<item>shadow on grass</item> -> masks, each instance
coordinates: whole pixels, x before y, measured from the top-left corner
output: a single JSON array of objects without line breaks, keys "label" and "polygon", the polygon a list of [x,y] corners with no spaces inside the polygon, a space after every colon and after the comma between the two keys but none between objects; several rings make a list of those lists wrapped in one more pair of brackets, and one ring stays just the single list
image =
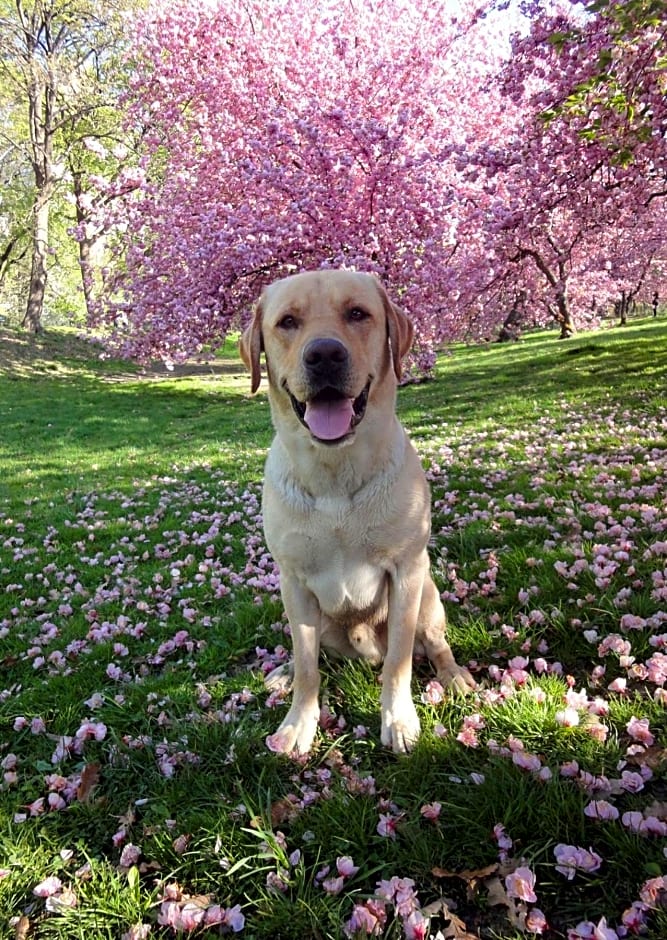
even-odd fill
[{"label": "shadow on grass", "polygon": [[[209,463],[237,478],[261,476],[264,455],[273,434],[265,391],[254,398],[248,396],[247,379],[238,360],[225,360],[217,372],[200,363],[186,375],[141,378],[120,363],[101,363],[83,352],[91,346],[70,340],[52,346],[65,356],[66,373],[40,359],[44,367],[25,375],[15,370],[1,375],[0,418],[3,428],[0,462],[5,486],[26,488],[26,498],[35,495],[30,488],[122,485],[169,472],[173,467]],[[483,421],[530,420],[558,403],[563,396],[592,405],[613,396],[616,400],[629,400],[636,394],[664,395],[662,378],[667,370],[667,325],[653,320],[640,322],[625,329],[584,334],[562,343],[542,331],[514,344],[491,344],[485,347],[457,346],[439,363],[436,381],[400,389],[400,415],[415,437],[431,433],[433,424],[475,425]]]}]

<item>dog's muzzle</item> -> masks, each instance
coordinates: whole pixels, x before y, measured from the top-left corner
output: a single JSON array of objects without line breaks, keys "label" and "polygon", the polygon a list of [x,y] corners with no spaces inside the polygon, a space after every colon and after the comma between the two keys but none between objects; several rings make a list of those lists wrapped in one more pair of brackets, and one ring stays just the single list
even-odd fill
[{"label": "dog's muzzle", "polygon": [[370,379],[360,394],[352,399],[334,387],[328,386],[322,389],[306,401],[299,401],[286,386],[296,416],[310,432],[315,439],[326,444],[337,444],[349,437],[362,420],[365,414],[371,382]]}]

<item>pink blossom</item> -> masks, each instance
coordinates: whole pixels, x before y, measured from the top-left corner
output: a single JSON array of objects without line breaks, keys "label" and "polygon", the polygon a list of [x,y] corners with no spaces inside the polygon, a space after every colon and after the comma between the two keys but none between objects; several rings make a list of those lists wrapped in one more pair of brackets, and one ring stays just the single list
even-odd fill
[{"label": "pink blossom", "polygon": [[356,904],[353,909],[352,916],[343,926],[343,930],[346,936],[351,938],[361,933],[367,936],[379,936],[382,932],[387,919],[386,912],[383,905],[370,899],[364,904]]},{"label": "pink blossom", "polygon": [[49,876],[33,888],[33,894],[39,897],[50,897],[62,891],[63,886],[61,880],[56,876]]},{"label": "pink blossom", "polygon": [[139,923],[134,925],[127,931],[121,935],[121,940],[148,940],[150,934],[152,929],[150,924]]},{"label": "pink blossom", "polygon": [[519,768],[537,773],[542,769],[541,759],[536,755],[523,751],[518,751],[513,753],[512,758],[512,762]]},{"label": "pink blossom", "polygon": [[540,909],[534,907],[527,912],[525,923],[528,933],[541,934],[549,927],[544,914]]},{"label": "pink blossom", "polygon": [[615,820],[619,818],[619,813],[618,809],[607,801],[603,800],[592,800],[584,809],[584,814],[589,817],[600,820]]},{"label": "pink blossom", "polygon": [[640,900],[649,907],[654,909],[667,906],[667,876],[662,876],[645,881],[640,890]]},{"label": "pink blossom", "polygon": [[602,863],[602,858],[591,849],[587,850],[576,846],[564,844],[557,844],[553,850],[556,857],[556,870],[566,876],[568,880],[572,880],[578,871],[591,872],[597,871]]},{"label": "pink blossom", "polygon": [[535,875],[528,867],[519,867],[512,873],[506,876],[505,881],[506,890],[509,897],[518,899],[526,902],[533,903],[537,901],[537,897],[534,890],[535,882]]},{"label": "pink blossom", "polygon": [[121,867],[128,868],[137,864],[141,855],[141,849],[137,846],[131,843],[127,843],[122,850],[119,863]]},{"label": "pink blossom", "polygon": [[380,814],[379,823],[378,821],[377,830],[378,834],[384,837],[395,839],[396,837],[396,828],[397,818],[390,814]]},{"label": "pink blossom", "polygon": [[493,833],[499,847],[501,858],[506,858],[508,852],[513,848],[513,841],[506,832],[504,825],[499,823],[494,826]]},{"label": "pink blossom", "polygon": [[436,705],[443,701],[444,695],[444,688],[438,680],[432,679],[427,684],[421,696],[421,701],[425,704]]},{"label": "pink blossom", "polygon": [[428,937],[429,921],[419,910],[411,911],[403,920],[403,929],[406,940],[424,940]]},{"label": "pink blossom", "polygon": [[424,804],[419,811],[424,818],[430,821],[436,821],[440,815],[441,809],[441,804],[437,802],[432,802],[434,803]]},{"label": "pink blossom", "polygon": [[579,725],[580,721],[579,715],[576,709],[571,707],[567,707],[556,712],[555,719],[558,724],[564,727],[576,727]]},{"label": "pink blossom", "polygon": [[339,876],[326,879],[322,881],[322,886],[326,893],[332,895],[338,895],[343,889],[345,881],[344,877]]},{"label": "pink blossom", "polygon": [[354,864],[352,858],[348,856],[337,857],[336,866],[337,870],[340,876],[347,878],[352,877],[359,871],[359,867]]},{"label": "pink blossom", "polygon": [[649,746],[653,745],[654,741],[654,737],[649,728],[649,720],[646,718],[639,719],[633,716],[627,724],[626,728],[631,737],[636,741]]}]

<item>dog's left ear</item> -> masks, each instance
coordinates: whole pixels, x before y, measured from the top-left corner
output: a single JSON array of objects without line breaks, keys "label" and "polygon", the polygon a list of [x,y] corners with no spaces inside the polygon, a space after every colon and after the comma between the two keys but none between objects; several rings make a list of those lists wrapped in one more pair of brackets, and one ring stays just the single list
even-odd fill
[{"label": "dog's left ear", "polygon": [[412,323],[403,311],[391,301],[383,285],[378,282],[378,288],[382,297],[386,315],[387,327],[387,333],[391,349],[393,367],[397,379],[400,380],[402,373],[402,361],[409,351],[414,337],[414,327]]},{"label": "dog's left ear", "polygon": [[263,314],[261,297],[254,307],[252,321],[243,333],[239,342],[239,350],[243,361],[251,374],[251,394],[255,393],[259,387],[261,380],[261,374],[260,355],[263,350],[262,321]]}]

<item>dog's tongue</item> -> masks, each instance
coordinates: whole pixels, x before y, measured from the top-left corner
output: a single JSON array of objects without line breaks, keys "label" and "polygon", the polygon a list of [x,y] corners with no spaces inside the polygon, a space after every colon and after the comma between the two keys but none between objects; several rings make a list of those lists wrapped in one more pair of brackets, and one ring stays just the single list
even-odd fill
[{"label": "dog's tongue", "polygon": [[327,399],[309,401],[306,405],[304,420],[311,432],[318,438],[324,440],[334,440],[342,437],[350,431],[352,420],[354,416],[353,399],[340,398],[331,400]]}]

